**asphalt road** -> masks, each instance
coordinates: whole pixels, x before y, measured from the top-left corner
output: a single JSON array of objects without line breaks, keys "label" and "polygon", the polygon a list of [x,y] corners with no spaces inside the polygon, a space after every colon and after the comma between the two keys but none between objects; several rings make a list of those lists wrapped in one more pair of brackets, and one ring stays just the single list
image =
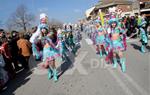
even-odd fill
[{"label": "asphalt road", "polygon": [[[127,69],[126,73],[122,73],[122,72],[119,65],[117,69],[113,69],[112,65],[105,64],[104,59],[95,54],[95,50],[92,44],[90,39],[88,39],[83,33],[83,38],[81,42],[81,47],[78,51],[76,56],[72,55],[74,54],[69,54],[68,59],[69,57],[68,61],[63,64],[57,63],[58,71],[62,70],[64,72],[60,74],[59,81],[55,83],[53,79],[49,80],[47,78],[47,71],[41,69],[36,65],[40,62],[35,62],[31,56],[30,63],[31,71],[23,71],[18,74],[16,78],[8,83],[8,87],[7,88],[4,92],[0,93],[0,95],[150,95],[150,47],[147,47],[147,51],[144,55],[139,51],[140,47],[139,48],[140,44],[137,40],[130,40],[128,43],[128,48],[126,52],[125,51]],[[60,68],[61,65],[61,70]]]}]

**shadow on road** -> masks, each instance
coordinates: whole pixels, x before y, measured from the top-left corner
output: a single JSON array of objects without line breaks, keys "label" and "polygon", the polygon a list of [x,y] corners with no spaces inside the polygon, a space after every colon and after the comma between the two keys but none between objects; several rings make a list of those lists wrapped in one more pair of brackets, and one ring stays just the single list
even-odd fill
[{"label": "shadow on road", "polygon": [[147,48],[150,53],[150,46],[146,46],[146,50]]},{"label": "shadow on road", "polygon": [[[39,63],[42,63],[39,61],[35,61],[33,57],[34,56],[31,56],[29,61],[30,65],[29,68],[30,66],[30,70],[23,70],[16,74],[16,75],[15,79],[9,81],[6,85],[6,89],[0,92],[0,95],[15,95],[15,91],[19,88],[27,83],[30,79],[30,75],[32,74],[33,68],[37,67]],[[68,53],[68,56],[66,56],[66,61],[57,69],[60,69],[61,70],[59,75],[58,78],[62,76],[60,75],[63,75],[65,72],[66,71],[71,68],[73,67],[73,63],[75,62],[76,53],[80,47],[81,46],[78,46],[74,48],[73,52]]]},{"label": "shadow on road", "polygon": [[134,49],[140,51],[141,47],[137,45],[132,43],[131,46],[133,46]]},{"label": "shadow on road", "polygon": [[60,74],[58,76],[59,79],[67,70],[72,68],[73,66],[74,61],[75,63],[76,52],[77,54],[78,48],[79,50],[81,46],[80,45],[76,45],[72,51],[73,52],[69,52],[67,55],[69,56],[66,56],[66,61],[64,63],[63,62],[59,68],[58,66],[58,71],[60,71]]},{"label": "shadow on road", "polygon": [[3,90],[5,91],[0,92],[0,95],[16,95],[14,94],[16,90],[25,84],[30,80],[29,76],[31,75],[34,68],[38,66],[38,64],[42,61],[35,61],[34,57],[32,56],[30,56],[29,62],[29,66],[30,70],[27,70],[25,69],[17,73],[15,79],[9,81],[6,85],[7,89]]},{"label": "shadow on road", "polygon": [[11,80],[6,84],[7,88],[8,89],[3,90],[5,91],[0,92],[0,95],[15,95],[15,91],[22,86],[27,83],[30,79],[31,78],[27,78],[32,74],[31,72],[27,70],[24,70],[22,71],[17,74],[15,79]]},{"label": "shadow on road", "polygon": [[42,62],[43,61],[36,61],[34,57],[32,56],[31,55],[29,62],[30,66],[29,66],[31,71],[36,67],[38,67],[38,64]]},{"label": "shadow on road", "polygon": [[[133,46],[134,49],[140,51],[141,51],[141,46],[139,46],[135,44],[132,43],[131,46]],[[150,51],[150,46],[147,45],[146,48],[148,51],[149,53]]]}]

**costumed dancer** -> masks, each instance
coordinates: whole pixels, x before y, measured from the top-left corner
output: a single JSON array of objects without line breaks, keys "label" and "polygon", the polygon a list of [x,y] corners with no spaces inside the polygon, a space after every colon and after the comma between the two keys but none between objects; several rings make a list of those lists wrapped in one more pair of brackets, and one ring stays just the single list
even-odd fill
[{"label": "costumed dancer", "polygon": [[101,22],[100,20],[95,21],[97,22],[96,25],[96,38],[95,36],[96,40],[96,42],[97,48],[100,50],[98,50],[101,58],[103,56],[103,52],[104,50],[106,54],[105,48],[106,50],[105,46],[106,42],[105,40],[105,36],[106,32],[104,28],[102,27]]},{"label": "costumed dancer", "polygon": [[65,41],[63,37],[62,30],[59,29],[57,33],[57,36],[58,40],[56,48],[58,48],[61,56],[63,61],[64,59],[65,61],[65,59],[67,55],[66,54],[67,49]]},{"label": "costumed dancer", "polygon": [[[94,31],[95,33],[95,28],[94,21],[91,21],[90,25],[88,26],[90,27],[89,30],[90,31],[88,35],[90,39],[92,39],[92,35]],[[93,44],[94,44],[94,43],[93,42]]]},{"label": "costumed dancer", "polygon": [[[107,54],[105,59],[106,63],[109,63],[107,64],[112,63],[110,64],[114,63],[112,61],[113,57],[112,44],[111,38],[109,33],[108,32],[110,31],[106,31],[105,39],[106,41],[106,45],[105,43],[106,47],[106,52]],[[109,22],[108,24],[109,20],[109,18],[108,17],[104,20],[106,20],[105,23],[105,29],[108,30],[109,26]],[[109,15],[109,17],[110,17],[110,16]]]},{"label": "costumed dancer", "polygon": [[127,45],[126,36],[127,30],[125,26],[124,19],[122,18],[118,19],[120,20],[119,23],[119,25],[118,25],[120,28],[120,30],[122,34],[121,37],[122,35],[122,39],[125,51],[127,49]]},{"label": "costumed dancer", "polygon": [[[118,26],[118,19],[114,16],[113,15],[109,21],[110,28],[108,28],[108,31],[107,31],[112,42],[112,46],[113,56],[113,63],[114,61],[113,67],[116,68],[118,64],[118,59],[121,65],[122,72],[125,72],[126,70],[125,59],[123,55],[124,48],[120,34],[121,32]],[[119,58],[119,59],[116,58],[120,57]]]},{"label": "costumed dancer", "polygon": [[74,42],[74,38],[72,30],[70,31],[68,31],[67,39],[68,47],[72,50],[70,51],[74,52],[75,43]]},{"label": "costumed dancer", "polygon": [[143,29],[146,27],[146,23],[147,23],[144,18],[140,17],[138,19],[138,25],[140,32],[141,44],[142,42],[141,51],[143,53],[145,53],[145,46],[147,45],[148,41],[147,35],[145,30]]},{"label": "costumed dancer", "polygon": [[74,28],[75,36],[75,42],[78,46],[80,43],[80,41],[82,37],[81,38],[81,33],[80,32],[77,24],[76,23]]},{"label": "costumed dancer", "polygon": [[68,30],[69,26],[66,24],[65,23],[63,29],[65,30],[63,31],[64,39],[68,47],[69,47],[69,42],[68,38],[69,32],[69,28]]},{"label": "costumed dancer", "polygon": [[48,25],[48,18],[46,14],[45,13],[41,13],[43,14],[40,14],[40,23],[37,28],[36,32],[34,33],[33,34],[30,39],[31,44],[32,42],[32,47],[33,55],[35,56],[36,60],[40,60],[42,56],[41,57],[41,53],[38,48],[37,43],[39,39],[40,41],[41,30],[40,32],[41,27],[45,26],[48,27],[47,23]]},{"label": "costumed dancer", "polygon": [[43,60],[44,64],[43,62],[42,67],[45,67],[43,68],[48,69],[48,79],[52,79],[51,78],[53,74],[53,78],[56,83],[58,79],[57,72],[55,63],[55,59],[56,59],[59,55],[60,57],[59,52],[55,47],[55,46],[52,41],[52,39],[47,36],[50,36],[54,34],[51,34],[53,32],[49,32],[51,33],[49,35],[48,33],[48,29],[44,27],[42,28],[41,29],[42,37],[43,51]]},{"label": "costumed dancer", "polygon": [[94,45],[96,50],[96,54],[97,54],[101,53],[99,51],[99,47],[96,42],[97,29],[97,26],[96,26],[100,21],[98,19],[94,21],[94,25],[93,26],[94,28],[91,34],[91,40],[93,41],[93,45]]}]

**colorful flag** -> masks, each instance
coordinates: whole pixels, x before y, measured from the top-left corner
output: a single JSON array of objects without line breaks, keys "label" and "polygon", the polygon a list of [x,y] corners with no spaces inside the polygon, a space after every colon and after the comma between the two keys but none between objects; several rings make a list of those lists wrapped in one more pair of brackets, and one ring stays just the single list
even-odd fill
[{"label": "colorful flag", "polygon": [[102,10],[99,10],[99,14],[102,26],[104,26],[104,17],[102,12],[100,11]]}]

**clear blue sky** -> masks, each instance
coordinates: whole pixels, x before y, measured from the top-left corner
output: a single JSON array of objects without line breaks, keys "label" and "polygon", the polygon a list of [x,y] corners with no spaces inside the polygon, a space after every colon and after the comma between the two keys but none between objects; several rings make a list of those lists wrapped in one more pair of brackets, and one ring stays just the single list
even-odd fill
[{"label": "clear blue sky", "polygon": [[43,12],[47,13],[49,17],[50,18],[54,18],[60,20],[64,22],[74,22],[79,19],[84,17],[85,13],[85,10],[91,7],[100,0],[0,0],[0,21],[2,21],[4,23],[12,13],[16,10],[17,6],[21,5],[22,4],[26,5],[29,11],[37,16],[38,19],[40,13]]}]

